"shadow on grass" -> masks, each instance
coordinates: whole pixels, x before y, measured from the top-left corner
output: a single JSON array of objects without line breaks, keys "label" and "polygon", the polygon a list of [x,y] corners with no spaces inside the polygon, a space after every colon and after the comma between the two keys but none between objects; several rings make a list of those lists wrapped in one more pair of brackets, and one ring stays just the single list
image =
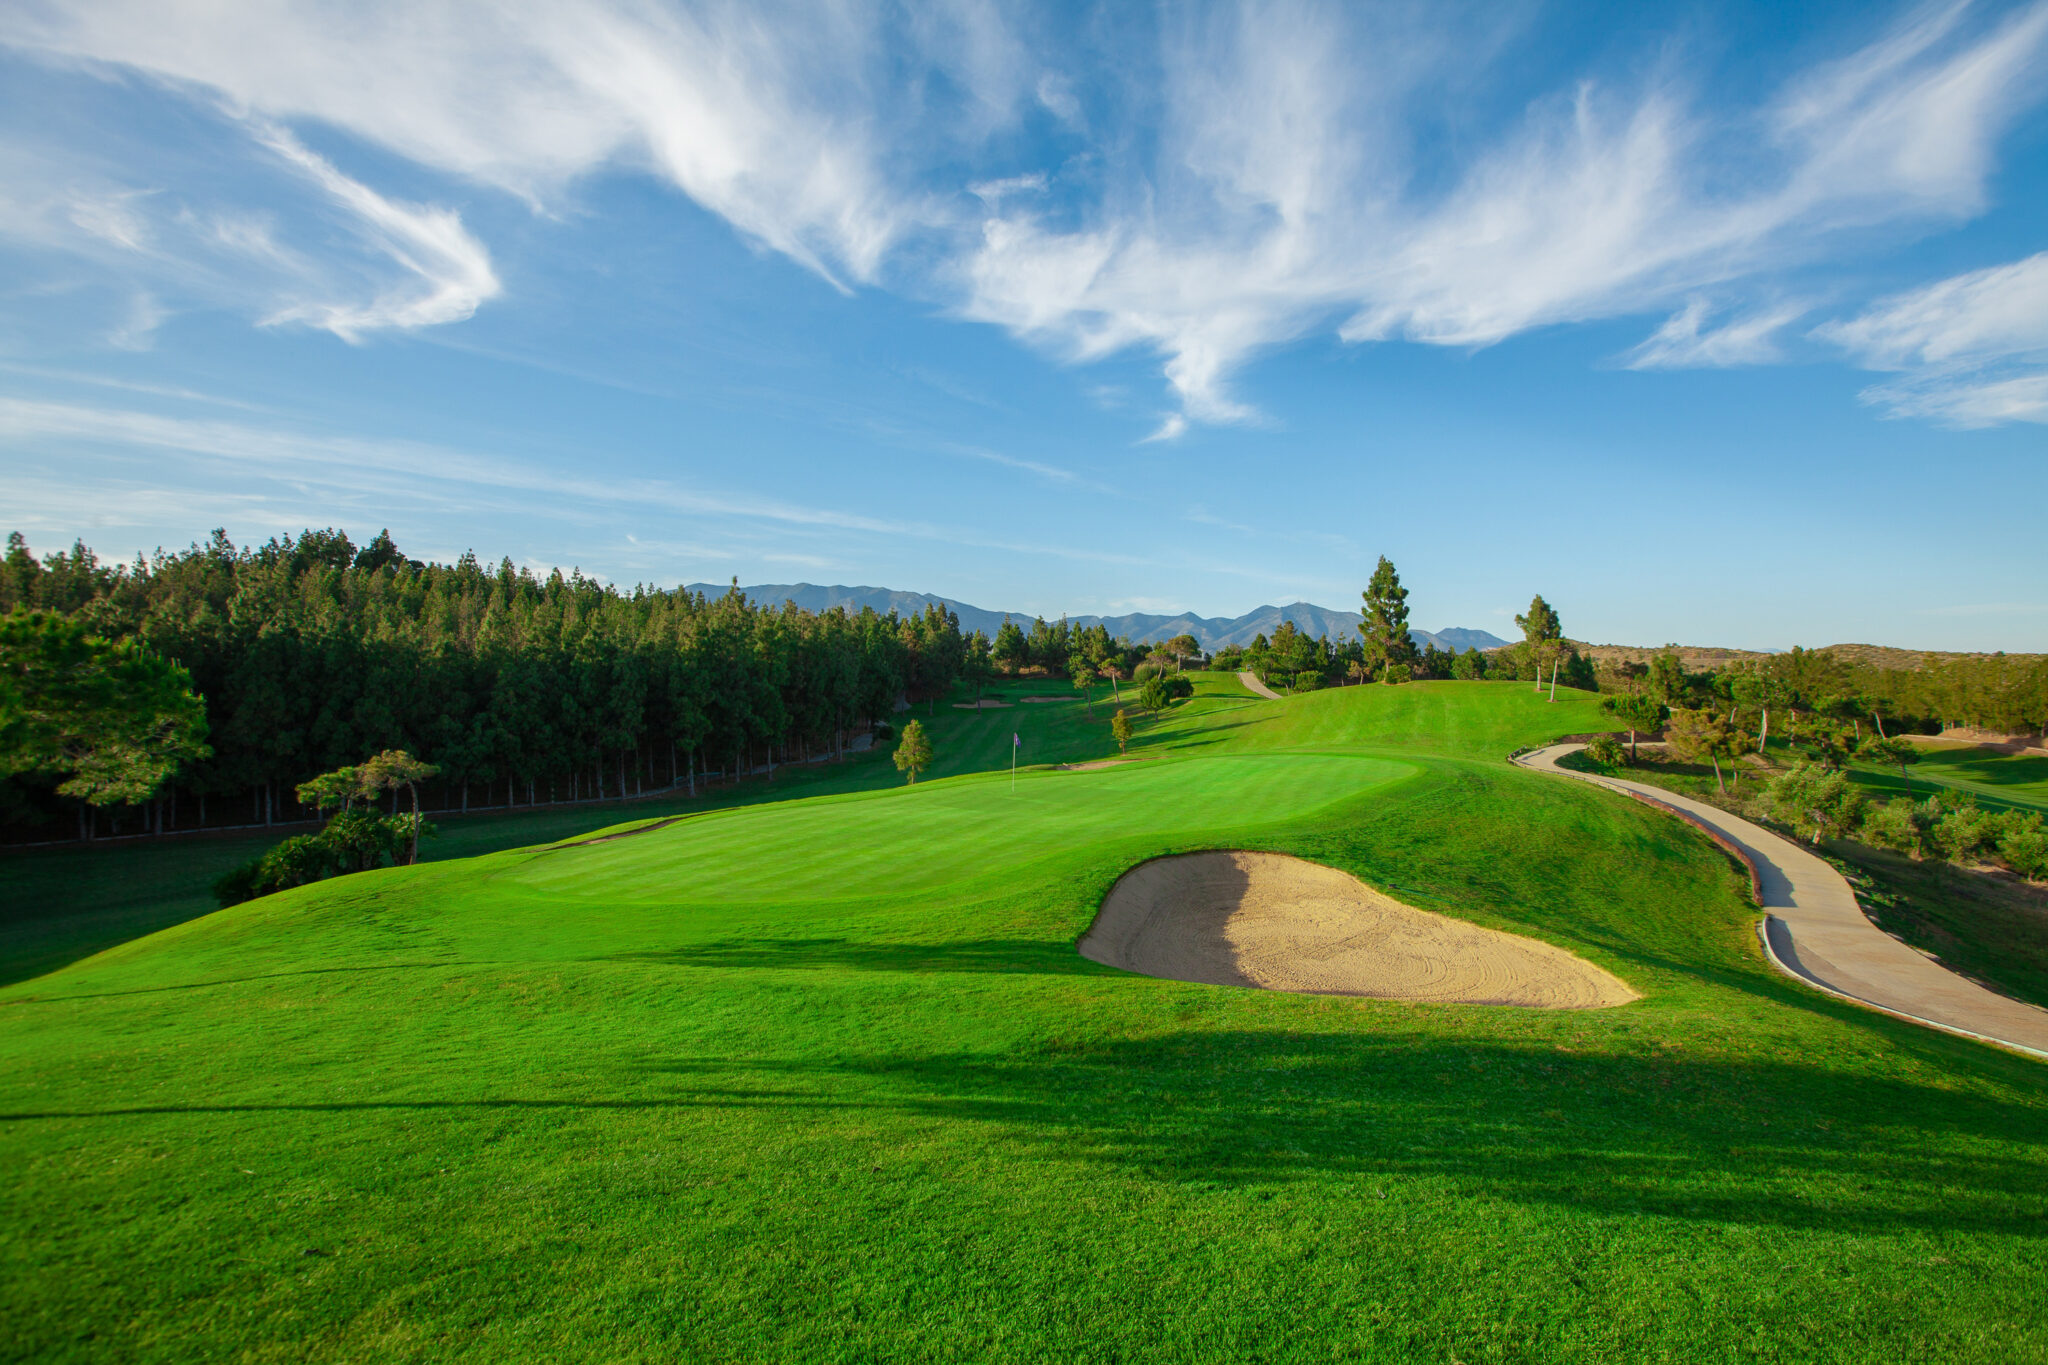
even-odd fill
[{"label": "shadow on grass", "polygon": [[152,1116],[341,1114],[384,1111],[576,1111],[809,1110],[821,1126],[846,1113],[870,1129],[882,1114],[950,1127],[962,1141],[1024,1172],[1046,1162],[1093,1164],[1189,1191],[1350,1177],[1371,1180],[1382,1197],[1477,1198],[1696,1222],[1860,1231],[1982,1232],[2048,1242],[2048,1134],[2041,1104],[1797,1062],[1575,1053],[1544,1046],[1433,1037],[1243,1031],[1177,1032],[1140,1040],[1051,1040],[1029,1050],[779,1062],[676,1057],[620,1073],[614,1095],[228,1103],[0,1114],[5,1123]]}]

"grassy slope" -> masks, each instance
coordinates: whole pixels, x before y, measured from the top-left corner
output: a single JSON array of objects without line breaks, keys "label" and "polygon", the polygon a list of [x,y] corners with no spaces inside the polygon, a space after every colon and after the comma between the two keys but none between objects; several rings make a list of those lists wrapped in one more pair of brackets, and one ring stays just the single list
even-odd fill
[{"label": "grassy slope", "polygon": [[[210,887],[221,874],[259,854],[292,830],[246,831],[0,852],[0,869],[13,893],[0,902],[0,984],[38,976],[95,952],[216,910]],[[885,752],[874,751],[834,764],[785,766],[774,777],[708,785],[695,800],[676,794],[651,795],[636,800],[482,812],[466,816],[434,815],[442,835],[422,845],[422,858],[439,861],[563,839],[628,820],[787,799],[802,795],[894,787],[902,781]],[[1010,682],[992,690],[1001,696],[1052,695],[1075,700],[974,713],[943,706],[920,716],[937,743],[933,778],[1008,766],[1013,731],[1025,739],[1019,758],[1024,764],[1103,756],[1114,751],[1107,733],[1109,709],[1098,703],[1092,718],[1070,687]]]},{"label": "grassy slope", "polygon": [[[1506,767],[1507,749],[1592,724],[1586,698],[1548,706],[1509,685],[1421,685],[1249,703],[1207,684],[1195,701],[1142,731],[1136,748],[1163,761],[1085,772],[977,776],[716,814],[606,843],[516,851],[341,880],[190,922],[0,993],[0,1296],[19,1356],[384,1358],[1113,1359],[2041,1359],[2048,1334],[2048,1098],[2040,1066],[1806,994],[1761,966],[1735,875],[1703,840],[1646,808]],[[1644,1001],[1587,1013],[1410,1006],[1189,986],[1101,969],[1071,949],[1111,880],[1138,857],[1220,843],[1289,850],[1349,868],[1413,901],[1560,942],[1630,979]]]}]

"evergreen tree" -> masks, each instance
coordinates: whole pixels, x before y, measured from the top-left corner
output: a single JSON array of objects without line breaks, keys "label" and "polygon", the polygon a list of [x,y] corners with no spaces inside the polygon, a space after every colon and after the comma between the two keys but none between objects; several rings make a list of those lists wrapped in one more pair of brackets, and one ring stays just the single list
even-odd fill
[{"label": "evergreen tree", "polygon": [[906,773],[910,784],[914,784],[920,772],[931,765],[933,757],[932,746],[921,722],[914,719],[906,724],[894,755],[894,762],[897,769]]},{"label": "evergreen tree", "polygon": [[83,624],[46,611],[18,611],[0,619],[0,776],[39,772],[61,778],[56,792],[99,806],[145,803],[184,764],[208,757],[206,716],[185,669],[132,642],[112,642],[89,634]]},{"label": "evergreen tree", "polygon": [[1132,725],[1125,710],[1119,707],[1114,714],[1111,725],[1113,737],[1118,744],[1120,754],[1126,754],[1129,743],[1132,737]]},{"label": "evergreen tree", "polygon": [[1536,666],[1536,691],[1543,690],[1542,667],[1547,662],[1552,669],[1551,700],[1555,701],[1555,672],[1562,653],[1562,628],[1559,616],[1539,594],[1534,597],[1527,613],[1514,618],[1517,625],[1522,628],[1530,658]]},{"label": "evergreen tree", "polygon": [[1415,647],[1409,633],[1407,600],[1408,592],[1401,584],[1395,566],[1382,555],[1363,595],[1363,617],[1359,628],[1363,643],[1366,661],[1375,673],[1392,664],[1413,664],[1416,659]]}]

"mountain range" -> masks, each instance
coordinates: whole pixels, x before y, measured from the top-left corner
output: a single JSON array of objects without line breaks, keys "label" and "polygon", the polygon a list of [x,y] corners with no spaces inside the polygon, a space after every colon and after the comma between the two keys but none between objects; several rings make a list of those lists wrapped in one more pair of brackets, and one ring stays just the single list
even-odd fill
[{"label": "mountain range", "polygon": [[[1110,617],[1086,615],[1067,618],[1077,628],[1101,624],[1113,635],[1136,641],[1160,641],[1185,633],[1196,639],[1205,651],[1250,643],[1261,633],[1270,639],[1283,621],[1292,621],[1299,631],[1336,640],[1356,637],[1361,615],[1298,601],[1284,606],[1262,606],[1234,618],[1135,613]],[[981,630],[992,639],[1006,615],[1028,630],[1035,616],[1030,613],[993,611],[929,594],[874,587],[799,583],[740,587],[742,594],[758,602],[779,603],[786,600],[814,613],[842,605],[851,613],[868,606],[879,612],[918,613],[934,602],[956,613],[963,631]],[[1419,648],[1432,643],[1445,650],[1490,649],[1510,643],[1486,631],[1466,627],[1432,632],[1412,628],[1409,634]],[[730,590],[726,585],[689,584],[686,590],[716,597]]]}]

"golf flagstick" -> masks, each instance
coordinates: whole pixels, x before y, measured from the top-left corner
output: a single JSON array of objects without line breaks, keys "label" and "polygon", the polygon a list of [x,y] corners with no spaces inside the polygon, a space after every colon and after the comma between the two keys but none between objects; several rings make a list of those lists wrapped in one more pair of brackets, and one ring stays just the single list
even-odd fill
[{"label": "golf flagstick", "polygon": [[1012,794],[1014,794],[1014,785],[1017,749],[1021,747],[1021,735],[1013,730],[1012,780],[1011,785]]}]

